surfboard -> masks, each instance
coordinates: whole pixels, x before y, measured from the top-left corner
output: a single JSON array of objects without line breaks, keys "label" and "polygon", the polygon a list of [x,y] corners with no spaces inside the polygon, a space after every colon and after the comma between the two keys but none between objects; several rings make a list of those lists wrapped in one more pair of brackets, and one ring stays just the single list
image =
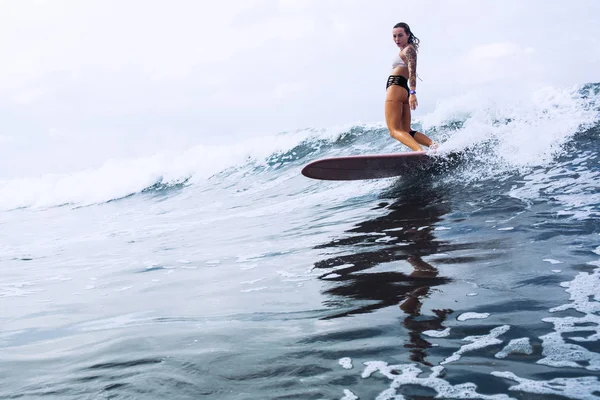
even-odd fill
[{"label": "surfboard", "polygon": [[365,180],[386,178],[400,176],[418,170],[426,170],[435,164],[437,158],[424,151],[402,153],[348,156],[319,159],[308,164],[301,170],[302,175],[312,179],[327,180]]}]

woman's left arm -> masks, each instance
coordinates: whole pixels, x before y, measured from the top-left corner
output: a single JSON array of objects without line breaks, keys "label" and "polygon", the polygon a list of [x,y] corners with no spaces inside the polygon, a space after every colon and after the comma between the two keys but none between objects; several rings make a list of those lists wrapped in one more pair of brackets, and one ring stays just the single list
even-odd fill
[{"label": "woman's left arm", "polygon": [[413,46],[409,46],[406,50],[405,55],[406,55],[409,73],[409,81],[408,83],[411,94],[409,100],[410,107],[414,110],[418,106],[416,95],[416,82],[417,72],[416,74],[417,66],[417,52]]}]

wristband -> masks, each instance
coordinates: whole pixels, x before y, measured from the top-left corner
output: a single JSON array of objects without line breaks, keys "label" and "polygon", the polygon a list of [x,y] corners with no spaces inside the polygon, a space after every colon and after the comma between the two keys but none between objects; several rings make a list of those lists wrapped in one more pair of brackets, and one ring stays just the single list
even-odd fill
[{"label": "wristband", "polygon": [[411,90],[408,92],[412,95],[416,94],[416,91],[415,90]]}]

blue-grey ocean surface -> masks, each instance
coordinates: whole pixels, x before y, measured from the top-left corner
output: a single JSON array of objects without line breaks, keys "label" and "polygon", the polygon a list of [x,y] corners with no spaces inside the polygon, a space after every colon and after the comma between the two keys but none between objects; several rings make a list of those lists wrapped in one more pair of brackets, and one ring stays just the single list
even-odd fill
[{"label": "blue-grey ocean surface", "polygon": [[421,128],[443,144],[441,150],[460,150],[461,160],[399,178],[372,181],[334,182],[311,180],[299,174],[303,165],[318,158],[341,155],[406,151],[390,138],[385,127],[360,125],[334,131],[308,130],[254,139],[252,152],[236,147],[196,147],[180,155],[109,161],[95,169],[66,174],[0,180],[0,399],[600,399],[600,84],[588,84],[571,91],[541,93],[511,107],[492,104],[437,113],[438,120],[423,121]]}]

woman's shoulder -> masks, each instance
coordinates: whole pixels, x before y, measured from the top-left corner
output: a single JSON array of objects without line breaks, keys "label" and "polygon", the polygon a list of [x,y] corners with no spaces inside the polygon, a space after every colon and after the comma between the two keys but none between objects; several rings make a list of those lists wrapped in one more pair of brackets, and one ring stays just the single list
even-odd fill
[{"label": "woman's shoulder", "polygon": [[413,44],[409,44],[403,48],[401,52],[402,53],[406,54],[408,52],[416,52],[417,50]]}]

